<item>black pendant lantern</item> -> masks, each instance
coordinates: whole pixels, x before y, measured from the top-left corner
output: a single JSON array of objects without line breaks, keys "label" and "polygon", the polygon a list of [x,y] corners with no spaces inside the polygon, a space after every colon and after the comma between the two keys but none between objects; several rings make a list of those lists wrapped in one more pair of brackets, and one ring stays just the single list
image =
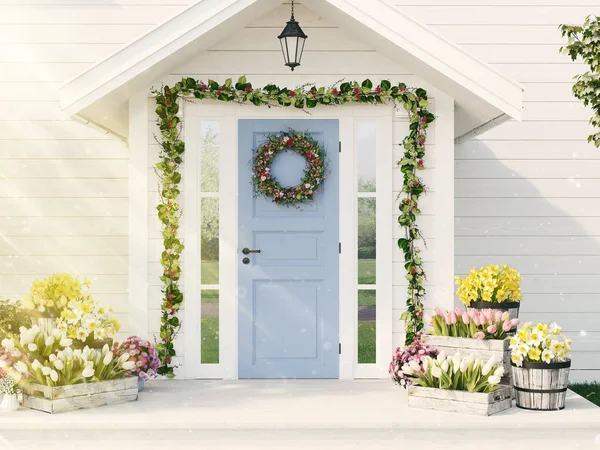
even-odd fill
[{"label": "black pendant lantern", "polygon": [[283,31],[278,37],[279,38],[286,66],[290,67],[293,72],[295,67],[300,65],[302,54],[307,36],[302,30],[298,22],[295,21],[294,14],[294,0],[291,0],[291,19],[287,23]]}]

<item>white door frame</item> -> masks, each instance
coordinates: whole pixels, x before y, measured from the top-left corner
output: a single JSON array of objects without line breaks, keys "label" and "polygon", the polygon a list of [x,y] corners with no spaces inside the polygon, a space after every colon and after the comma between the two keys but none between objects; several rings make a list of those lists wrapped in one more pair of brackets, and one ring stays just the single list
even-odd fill
[{"label": "white door frame", "polygon": [[[340,157],[339,237],[343,247],[339,262],[339,324],[341,348],[339,379],[348,379],[364,377],[379,378],[386,374],[392,347],[392,241],[393,223],[390,219],[393,213],[392,190],[393,161],[392,122],[394,110],[392,106],[353,105],[315,108],[308,113],[294,108],[271,108],[226,104],[206,100],[201,102],[184,104],[184,137],[186,149],[183,171],[183,207],[182,228],[185,247],[182,260],[183,270],[184,313],[182,331],[185,346],[184,367],[185,378],[211,378],[238,379],[237,333],[238,329],[237,272],[238,268],[237,171],[237,123],[238,119],[302,119],[333,118],[339,120],[342,150]],[[355,120],[361,118],[375,119],[377,123],[377,198],[376,202],[377,238],[377,307],[377,364],[357,364],[357,242],[355,142]],[[220,290],[219,313],[220,323],[219,364],[211,365],[200,364],[200,326],[186,328],[186,324],[200,324],[200,301],[188,302],[184,299],[200,299],[200,204],[198,143],[200,121],[213,120],[220,122],[220,162],[219,166],[220,186],[220,271],[219,282]]]}]

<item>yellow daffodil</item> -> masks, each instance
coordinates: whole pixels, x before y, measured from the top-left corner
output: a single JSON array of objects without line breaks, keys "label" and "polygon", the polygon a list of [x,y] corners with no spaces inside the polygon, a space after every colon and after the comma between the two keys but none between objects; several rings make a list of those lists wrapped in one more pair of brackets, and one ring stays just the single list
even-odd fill
[{"label": "yellow daffodil", "polygon": [[528,358],[532,361],[539,361],[541,356],[542,351],[537,347],[531,347],[528,352],[527,354]]}]

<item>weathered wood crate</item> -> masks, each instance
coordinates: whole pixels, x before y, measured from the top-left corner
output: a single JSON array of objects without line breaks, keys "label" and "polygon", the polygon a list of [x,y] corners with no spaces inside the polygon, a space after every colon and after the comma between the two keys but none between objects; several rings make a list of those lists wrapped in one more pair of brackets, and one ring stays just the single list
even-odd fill
[{"label": "weathered wood crate", "polygon": [[546,363],[540,362],[540,363],[524,361],[522,367],[512,366],[512,371],[514,383],[514,389],[517,407],[524,409],[548,411],[564,409],[571,361],[569,360],[564,362]]},{"label": "weathered wood crate", "polygon": [[114,380],[53,387],[30,383],[23,387],[23,406],[33,409],[47,412],[51,414],[101,406],[137,400],[138,396],[138,384],[137,377],[128,377]]},{"label": "weathered wood crate", "polygon": [[509,340],[482,340],[467,338],[463,338],[442,336],[424,335],[422,339],[423,342],[441,351],[443,350],[446,354],[451,355],[459,351],[464,356],[471,354],[479,358],[486,360],[495,355],[502,362],[504,369],[504,374],[501,384],[511,385],[512,381],[511,364],[511,359],[509,345]]},{"label": "weathered wood crate", "polygon": [[409,407],[461,413],[467,414],[488,416],[495,413],[508,409],[512,407],[512,389],[508,386],[503,386],[499,389],[490,393],[478,393],[432,388],[427,388],[419,386],[412,386],[408,388],[408,403]]}]

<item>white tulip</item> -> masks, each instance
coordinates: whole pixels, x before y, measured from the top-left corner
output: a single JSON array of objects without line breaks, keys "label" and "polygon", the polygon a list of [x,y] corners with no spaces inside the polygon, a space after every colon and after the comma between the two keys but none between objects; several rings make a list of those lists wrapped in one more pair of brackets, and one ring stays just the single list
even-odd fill
[{"label": "white tulip", "polygon": [[126,352],[122,354],[119,359],[119,364],[122,364],[127,361],[130,357],[129,353]]},{"label": "white tulip", "polygon": [[421,371],[421,367],[419,363],[417,361],[413,360],[408,363],[411,368],[416,372],[420,372]]},{"label": "white tulip", "polygon": [[42,366],[42,373],[47,376],[51,374],[50,373],[52,369],[49,367],[44,366],[43,368]]},{"label": "white tulip", "polygon": [[135,362],[133,361],[126,361],[122,366],[124,370],[130,370],[135,367]]},{"label": "white tulip", "polygon": [[465,373],[469,367],[470,363],[468,359],[466,358],[462,360],[460,364],[460,369],[461,373]]},{"label": "white tulip", "polygon": [[103,353],[109,351],[109,347],[108,344],[105,344],[102,349],[102,351]]},{"label": "white tulip", "polygon": [[54,361],[54,367],[59,370],[63,370],[64,367],[64,363],[62,362],[63,361],[58,359]]},{"label": "white tulip", "polygon": [[105,356],[103,360],[103,364],[105,365],[109,365],[112,361],[113,359],[113,355],[112,351],[108,351]]},{"label": "white tulip", "polygon": [[429,357],[427,357],[422,360],[423,371],[426,373],[431,363],[431,358]]},{"label": "white tulip", "polygon": [[52,346],[54,344],[55,340],[53,336],[50,336],[45,339],[45,345],[48,346]]},{"label": "white tulip", "polygon": [[27,347],[29,350],[29,351],[33,352],[37,350],[37,348],[38,348],[36,344],[32,342],[27,345]]},{"label": "white tulip", "polygon": [[2,340],[1,345],[3,347],[7,350],[14,350],[15,346],[14,342],[12,339],[6,338]]},{"label": "white tulip", "polygon": [[18,361],[14,366],[16,370],[22,373],[26,373],[28,370],[28,368],[26,364],[21,361]]},{"label": "white tulip", "polygon": [[440,367],[443,372],[448,372],[449,366],[448,360],[444,360],[441,365]]},{"label": "white tulip", "polygon": [[462,357],[459,350],[452,356],[452,362],[457,366],[459,366],[461,361]]},{"label": "white tulip", "polygon": [[435,366],[433,366],[431,370],[431,373],[434,377],[439,378],[442,376],[442,371],[439,367]]},{"label": "white tulip", "polygon": [[494,385],[496,385],[500,383],[501,377],[499,376],[493,375],[488,378],[488,380],[489,384]]},{"label": "white tulip", "polygon": [[54,354],[50,354],[49,356],[49,360],[50,362],[54,362],[57,358],[58,357]]},{"label": "white tulip", "polygon": [[440,351],[436,359],[441,362],[442,361],[446,359],[446,355],[444,351]]},{"label": "white tulip", "polygon": [[410,366],[409,364],[404,364],[401,368],[402,372],[407,375],[412,376],[410,375],[414,375],[414,371]]},{"label": "white tulip", "polygon": [[87,367],[83,370],[82,375],[84,378],[88,378],[94,375],[95,371],[94,371],[93,367]]},{"label": "white tulip", "polygon": [[59,328],[54,328],[56,329],[52,330],[51,336],[58,339],[59,338],[60,338],[62,334],[62,330]]},{"label": "white tulip", "polygon": [[498,359],[496,355],[492,355],[486,363],[488,365],[493,366],[497,364],[498,363]]},{"label": "white tulip", "polygon": [[58,379],[58,373],[54,370],[53,369],[50,373],[50,379],[54,382],[56,382]]},{"label": "white tulip", "polygon": [[500,366],[495,370],[495,371],[493,375],[496,376],[502,377],[503,376],[505,372],[504,367]]},{"label": "white tulip", "polygon": [[32,368],[35,370],[42,369],[43,367],[43,365],[36,359],[35,359],[32,364]]},{"label": "white tulip", "polygon": [[72,344],[72,339],[68,338],[62,338],[59,343],[61,347],[70,347]]}]

